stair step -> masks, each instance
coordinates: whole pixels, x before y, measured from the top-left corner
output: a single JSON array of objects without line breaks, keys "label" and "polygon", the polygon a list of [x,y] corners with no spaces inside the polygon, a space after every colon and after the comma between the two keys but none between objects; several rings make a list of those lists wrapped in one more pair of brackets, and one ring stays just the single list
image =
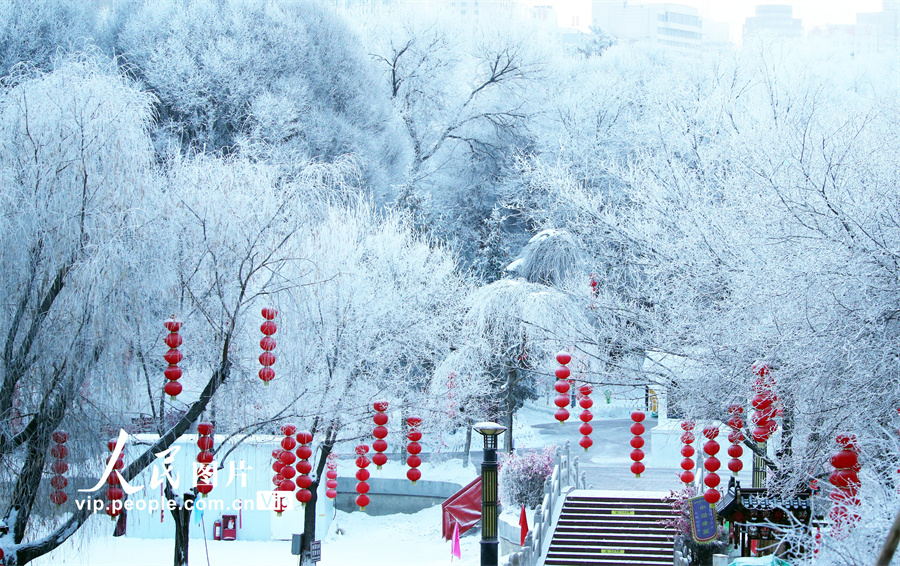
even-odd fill
[{"label": "stair step", "polygon": [[634,497],[615,498],[610,497],[571,496],[566,499],[551,540],[550,548],[545,561],[546,566],[668,566],[672,564],[674,553],[673,532],[663,523],[673,517],[672,507],[665,500]]},{"label": "stair step", "polygon": [[634,537],[618,536],[619,537],[597,536],[588,536],[574,534],[570,535],[563,535],[559,537],[554,537],[554,541],[558,541],[560,546],[573,545],[595,546],[599,545],[628,546],[635,548],[665,548],[670,549],[674,548],[674,541],[657,539],[653,540],[638,540]]},{"label": "stair step", "polygon": [[559,525],[555,531],[561,534],[578,534],[602,536],[653,536],[659,538],[671,538],[671,531],[660,529],[649,531],[630,528],[624,528],[611,526],[601,527],[594,526],[588,527],[581,527],[570,525]]},{"label": "stair step", "polygon": [[585,560],[604,560],[616,563],[628,562],[629,561],[640,564],[662,564],[671,565],[673,561],[673,552],[666,555],[660,555],[632,552],[620,552],[616,548],[616,552],[585,554],[562,552],[556,552],[551,550],[548,554],[545,564],[562,563],[558,561],[578,559]]},{"label": "stair step", "polygon": [[577,539],[594,540],[629,540],[637,542],[653,542],[661,544],[671,543],[675,540],[670,533],[651,533],[637,532],[633,533],[621,532],[604,533],[588,532],[572,529],[567,529],[563,530],[556,530],[560,540],[573,540]]},{"label": "stair step", "polygon": [[576,554],[636,554],[634,553],[653,555],[671,556],[674,551],[674,545],[668,547],[648,545],[628,545],[617,542],[606,543],[593,541],[589,542],[585,541],[578,542],[566,541],[566,544],[554,544],[551,550],[554,554],[563,554],[567,553]]},{"label": "stair step", "polygon": [[669,558],[664,560],[636,559],[632,557],[620,558],[613,558],[614,555],[606,555],[602,557],[580,558],[553,558],[549,557],[544,561],[545,566],[627,566],[631,565],[638,566],[671,566],[673,559]]}]

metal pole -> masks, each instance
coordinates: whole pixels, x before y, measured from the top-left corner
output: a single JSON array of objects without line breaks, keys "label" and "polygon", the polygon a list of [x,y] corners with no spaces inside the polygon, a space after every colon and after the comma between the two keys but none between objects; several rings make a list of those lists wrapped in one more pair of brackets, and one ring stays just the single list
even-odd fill
[{"label": "metal pole", "polygon": [[498,500],[498,488],[497,435],[484,435],[484,456],[481,469],[482,477],[482,526],[481,555],[481,566],[498,566],[499,557],[498,520],[497,504]]}]

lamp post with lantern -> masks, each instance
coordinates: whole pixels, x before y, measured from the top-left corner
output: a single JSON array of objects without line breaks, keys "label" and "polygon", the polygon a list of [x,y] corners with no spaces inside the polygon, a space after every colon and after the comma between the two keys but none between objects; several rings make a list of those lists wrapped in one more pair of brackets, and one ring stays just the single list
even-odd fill
[{"label": "lamp post with lantern", "polygon": [[497,457],[498,437],[507,430],[504,426],[491,422],[480,422],[473,425],[473,429],[484,437],[484,453],[481,471],[482,481],[482,538],[480,542],[481,548],[481,566],[498,566],[499,557],[498,518],[498,464]]}]

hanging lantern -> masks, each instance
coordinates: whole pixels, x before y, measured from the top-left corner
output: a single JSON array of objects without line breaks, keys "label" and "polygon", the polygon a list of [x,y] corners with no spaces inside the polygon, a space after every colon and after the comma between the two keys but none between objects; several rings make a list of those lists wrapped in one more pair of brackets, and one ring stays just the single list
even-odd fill
[{"label": "hanging lantern", "polygon": [[729,406],[729,412],[731,415],[726,423],[732,430],[729,434],[728,440],[732,443],[727,452],[731,459],[728,463],[728,468],[733,474],[736,477],[743,467],[743,463],[740,459],[743,453],[743,447],[739,444],[744,438],[741,430],[744,424],[742,416],[743,408],[740,404],[733,404]]},{"label": "hanging lantern", "polygon": [[169,331],[164,340],[169,349],[163,357],[169,365],[164,372],[164,376],[168,381],[164,387],[165,393],[169,395],[171,400],[175,400],[182,390],[182,386],[178,380],[182,377],[182,369],[177,365],[183,358],[182,353],[177,349],[182,343],[182,339],[178,332],[183,324],[180,320],[175,319],[174,316],[164,322],[165,328]]},{"label": "hanging lantern", "polygon": [[411,481],[413,485],[421,478],[421,471],[418,469],[421,465],[422,461],[419,455],[422,448],[418,441],[422,439],[422,434],[419,428],[422,423],[421,417],[415,416],[407,418],[408,432],[407,437],[409,441],[407,451],[410,455],[407,459],[407,464],[410,468],[407,472],[407,478]]},{"label": "hanging lantern", "polygon": [[[106,513],[113,521],[122,511],[123,506],[121,501],[124,497],[124,493],[122,489],[118,487],[119,483],[118,474],[111,473],[107,482],[109,486],[106,491],[107,504],[105,510]],[[120,471],[124,466],[124,459],[123,454],[120,454],[113,468]],[[117,443],[117,439],[110,439],[107,444],[108,450],[112,453],[115,449]],[[112,455],[111,453],[106,465],[111,461]],[[115,481],[109,481],[114,477]]]},{"label": "hanging lantern", "polygon": [[313,452],[309,446],[313,439],[312,433],[308,431],[301,431],[296,433],[296,440],[295,444],[298,444],[296,452],[297,459],[296,470],[298,474],[296,482],[298,489],[296,494],[296,498],[303,506],[312,499],[312,494],[308,489],[312,483],[311,477],[308,475],[311,471],[312,467],[309,460]]},{"label": "hanging lantern", "polygon": [[259,377],[267,387],[270,381],[274,378],[275,373],[271,366],[273,366],[276,360],[276,355],[272,352],[276,347],[276,342],[273,336],[277,330],[277,326],[273,319],[277,316],[277,310],[270,307],[262,308],[262,315],[265,320],[260,329],[264,335],[259,344],[263,351],[259,358],[260,363],[263,367],[259,370]]},{"label": "hanging lantern", "polygon": [[327,469],[326,476],[327,480],[326,485],[327,488],[326,495],[329,499],[335,499],[337,495],[336,489],[338,485],[337,480],[338,475],[336,457],[334,453],[329,453],[327,461]]},{"label": "hanging lantern", "polygon": [[357,455],[356,464],[359,469],[356,474],[356,478],[358,481],[356,488],[358,495],[356,499],[356,503],[360,508],[363,512],[370,501],[367,495],[370,487],[366,480],[369,478],[370,474],[366,469],[371,462],[366,456],[369,450],[369,446],[361,444],[356,447],[355,451]]},{"label": "hanging lantern", "polygon": [[642,422],[645,418],[645,414],[641,411],[633,411],[631,417],[634,422],[631,426],[630,430],[634,436],[631,441],[631,445],[633,449],[630,456],[633,461],[631,467],[631,471],[638,478],[645,469],[645,465],[641,461],[644,457],[644,452],[640,449],[644,444],[644,439],[640,436],[645,432],[645,428]]},{"label": "hanging lantern", "polygon": [[590,436],[593,430],[589,423],[592,419],[592,414],[590,410],[593,404],[590,395],[592,392],[592,386],[589,384],[584,384],[578,388],[579,396],[578,404],[582,409],[579,419],[583,422],[579,427],[579,431],[582,435],[579,445],[584,448],[586,452],[592,446],[593,442]]},{"label": "hanging lantern", "polygon": [[830,512],[830,516],[834,524],[834,533],[841,536],[845,527],[850,527],[860,519],[855,509],[861,504],[858,495],[860,482],[858,474],[860,467],[858,459],[858,448],[855,435],[849,434],[842,434],[835,437],[840,450],[831,456],[830,463],[835,469],[828,478],[833,486],[830,497],[834,505]]},{"label": "hanging lantern", "polygon": [[383,465],[387,462],[387,456],[383,453],[387,450],[388,445],[385,439],[388,433],[386,426],[388,421],[388,417],[385,412],[388,407],[388,401],[376,401],[373,405],[376,413],[373,417],[376,426],[373,430],[373,435],[376,439],[373,443],[372,448],[375,453],[372,458],[372,462],[376,465],[377,469],[381,470]]},{"label": "hanging lantern", "polygon": [[681,427],[684,432],[681,436],[681,441],[683,445],[681,453],[684,458],[680,464],[683,471],[680,475],[680,480],[687,485],[693,482],[695,478],[695,474],[691,471],[694,467],[694,461],[691,457],[695,454],[695,450],[692,445],[695,439],[692,431],[695,425],[693,421],[686,420],[681,423]]},{"label": "hanging lantern", "polygon": [[777,395],[773,392],[774,383],[767,365],[753,366],[758,377],[754,379],[752,386],[754,393],[751,403],[755,411],[751,419],[755,426],[752,432],[753,439],[760,443],[766,442],[777,429],[777,423],[773,420],[777,413],[776,404],[778,400]]},{"label": "hanging lantern", "polygon": [[206,470],[212,462],[213,458],[212,450],[214,443],[213,435],[214,427],[212,423],[208,422],[199,422],[197,428],[199,437],[198,438],[197,444],[200,451],[197,456],[197,462],[201,465],[198,468],[198,476],[202,475],[199,472],[201,470],[209,472],[203,474],[201,479],[197,482],[197,490],[205,498],[212,490],[214,486],[204,479],[206,475],[211,475],[211,470]]},{"label": "hanging lantern", "polygon": [[54,460],[51,464],[51,470],[56,474],[51,477],[50,483],[53,490],[50,495],[51,502],[58,506],[67,502],[67,494],[63,491],[67,486],[68,482],[66,478],[62,475],[68,468],[65,460],[68,454],[68,449],[65,445],[68,439],[68,435],[66,432],[57,430],[52,433],[51,438],[54,444],[50,447],[50,453]]},{"label": "hanging lantern", "polygon": [[555,371],[557,381],[554,386],[557,393],[554,403],[558,408],[555,414],[555,418],[562,424],[569,418],[569,413],[566,408],[569,404],[570,400],[569,395],[570,384],[568,380],[571,371],[566,366],[571,360],[571,355],[566,352],[560,352],[555,356],[560,365]]},{"label": "hanging lantern", "polygon": [[715,439],[719,435],[719,430],[718,426],[708,426],[703,429],[703,434],[708,440],[703,447],[704,453],[708,455],[704,462],[704,467],[708,472],[704,478],[704,484],[709,488],[704,495],[704,499],[711,504],[718,502],[721,497],[720,493],[716,488],[720,483],[720,476],[716,473],[722,464],[715,455],[720,451],[720,446]]}]

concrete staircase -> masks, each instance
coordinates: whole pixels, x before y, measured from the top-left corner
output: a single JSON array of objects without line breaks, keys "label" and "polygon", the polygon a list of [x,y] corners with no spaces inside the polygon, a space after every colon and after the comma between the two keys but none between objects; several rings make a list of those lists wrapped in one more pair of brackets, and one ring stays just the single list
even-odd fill
[{"label": "concrete staircase", "polygon": [[570,495],[565,501],[544,562],[545,566],[614,566],[618,565],[669,566],[673,564],[674,547],[672,530],[663,526],[662,521],[672,516],[672,508],[658,496],[636,492],[628,493],[624,496],[586,495],[582,493]]}]

